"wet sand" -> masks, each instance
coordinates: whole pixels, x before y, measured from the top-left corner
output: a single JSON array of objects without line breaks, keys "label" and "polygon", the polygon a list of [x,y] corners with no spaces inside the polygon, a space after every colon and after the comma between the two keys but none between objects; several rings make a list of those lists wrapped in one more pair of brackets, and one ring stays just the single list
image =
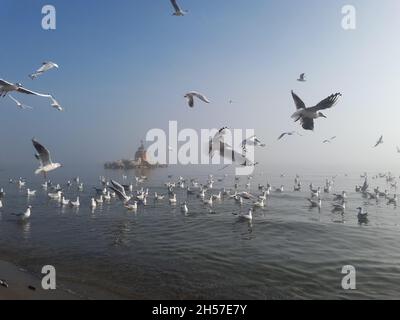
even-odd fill
[{"label": "wet sand", "polygon": [[0,300],[77,300],[82,298],[61,288],[54,290],[43,290],[41,286],[41,278],[31,274],[24,270],[8,262],[0,260],[0,280],[4,280],[8,284],[8,288],[0,285]]}]

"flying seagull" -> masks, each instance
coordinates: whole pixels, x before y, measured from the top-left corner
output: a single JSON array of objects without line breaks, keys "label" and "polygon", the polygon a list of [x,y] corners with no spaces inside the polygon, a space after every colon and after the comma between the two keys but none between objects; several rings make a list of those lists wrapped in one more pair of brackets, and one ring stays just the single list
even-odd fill
[{"label": "flying seagull", "polygon": [[40,166],[35,172],[35,174],[39,174],[42,173],[46,176],[47,173],[56,169],[62,166],[60,163],[53,163],[50,156],[50,152],[41,144],[33,138],[32,141],[33,145],[37,152],[38,153],[34,156],[39,160],[40,164]]},{"label": "flying seagull", "polygon": [[51,98],[52,96],[48,94],[43,94],[35,92],[25,88],[19,83],[13,84],[5,80],[1,79],[0,80],[0,96],[4,97],[10,92],[16,91],[15,92],[28,94],[42,97]]},{"label": "flying seagull", "polygon": [[324,144],[329,143],[330,143],[337,138],[336,137],[335,135],[334,137],[332,137],[329,139],[324,140],[323,142]]},{"label": "flying seagull", "polygon": [[59,66],[55,63],[50,61],[48,62],[43,62],[41,67],[38,69],[33,73],[28,76],[33,80],[39,76],[50,70],[54,68],[57,68],[58,70]]},{"label": "flying seagull", "polygon": [[[219,150],[219,153],[222,158],[228,159],[234,163],[235,163],[241,166],[256,166],[258,163],[251,160],[246,156],[246,150],[237,150],[229,145],[225,143],[221,143]],[[226,168],[227,166],[223,167]]]},{"label": "flying seagull", "polygon": [[341,93],[336,93],[331,95],[317,104],[316,106],[307,108],[304,102],[292,91],[292,96],[296,106],[297,110],[292,116],[293,119],[295,119],[295,122],[301,120],[301,124],[304,130],[314,130],[314,119],[322,117],[326,118],[326,116],[319,110],[323,110],[331,108],[336,104],[338,99],[341,95]]},{"label": "flying seagull", "polygon": [[216,151],[221,151],[224,145],[231,146],[224,140],[226,140],[225,137],[228,132],[229,128],[227,127],[223,127],[215,134],[213,138],[210,138],[209,145],[209,153],[211,159]]},{"label": "flying seagull", "polygon": [[266,144],[263,144],[255,135],[251,137],[242,141],[242,147],[245,151],[247,145],[252,146],[266,147]]},{"label": "flying seagull", "polygon": [[295,134],[300,135],[298,136],[302,136],[302,135],[295,131],[291,131],[293,132],[285,132],[281,134],[278,138],[278,140],[280,140],[287,135],[290,136],[294,135]]},{"label": "flying seagull", "polygon": [[52,100],[51,107],[52,107],[58,110],[59,111],[64,111],[63,107],[57,102],[53,96],[50,96],[51,102]]},{"label": "flying seagull", "polygon": [[[227,135],[229,128],[227,127],[222,127],[216,134],[213,138],[210,138],[209,145],[209,155],[211,159],[217,151],[223,159],[228,159],[233,162],[241,166],[255,166],[259,164],[249,159],[246,155],[246,149],[240,150],[236,149],[226,142],[225,136]],[[229,164],[225,166],[222,170],[230,166]],[[250,140],[257,137],[254,136],[249,139]],[[252,143],[258,143],[253,141]]]},{"label": "flying seagull", "polygon": [[377,142],[374,147],[375,148],[384,143],[383,139],[383,135],[382,135]]},{"label": "flying seagull", "polygon": [[119,183],[113,180],[111,180],[111,182],[112,186],[109,186],[110,189],[114,191],[120,200],[125,204],[127,204],[132,198],[132,197],[127,195],[124,187]]},{"label": "flying seagull", "polygon": [[15,102],[17,107],[23,110],[28,109],[33,109],[33,108],[24,104],[20,102],[16,99],[10,95],[8,95],[9,98]]},{"label": "flying seagull", "polygon": [[197,92],[193,91],[191,92],[189,92],[184,96],[187,100],[188,98],[188,105],[193,108],[194,106],[194,98],[197,98],[202,101],[206,103],[210,103],[210,101],[203,95]]},{"label": "flying seagull", "polygon": [[302,82],[306,82],[305,75],[305,73],[302,73],[299,78],[298,80],[297,78],[297,81]]},{"label": "flying seagull", "polygon": [[187,11],[185,11],[181,9],[177,3],[177,1],[175,0],[170,0],[173,7],[175,11],[173,14],[175,16],[183,16],[189,12]]}]

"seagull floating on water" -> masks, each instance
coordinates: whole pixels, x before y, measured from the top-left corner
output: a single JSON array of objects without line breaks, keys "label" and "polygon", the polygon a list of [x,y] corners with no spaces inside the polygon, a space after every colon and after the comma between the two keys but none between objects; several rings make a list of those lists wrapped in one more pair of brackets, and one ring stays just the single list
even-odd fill
[{"label": "seagull floating on water", "polygon": [[314,207],[321,209],[322,205],[322,200],[320,199],[317,200],[307,199],[309,202],[311,207],[316,208]]},{"label": "seagull floating on water", "polygon": [[357,208],[358,212],[358,219],[361,220],[365,220],[367,218],[368,214],[368,212],[366,212],[363,208],[359,207]]},{"label": "seagull floating on water", "polygon": [[253,219],[253,214],[252,216],[253,210],[251,208],[249,209],[247,214],[239,214],[239,219],[241,220],[245,220],[252,221]]},{"label": "seagull floating on water", "polygon": [[31,210],[32,206],[29,205],[24,213],[14,214],[12,215],[16,216],[22,220],[24,220],[28,219],[31,215]]},{"label": "seagull floating on water", "polygon": [[314,119],[322,117],[326,118],[326,116],[319,110],[323,110],[331,108],[337,103],[339,97],[342,96],[341,93],[336,93],[331,95],[317,104],[316,106],[307,108],[304,102],[292,91],[292,96],[296,106],[297,110],[292,116],[296,123],[299,119],[304,130],[314,130]]}]

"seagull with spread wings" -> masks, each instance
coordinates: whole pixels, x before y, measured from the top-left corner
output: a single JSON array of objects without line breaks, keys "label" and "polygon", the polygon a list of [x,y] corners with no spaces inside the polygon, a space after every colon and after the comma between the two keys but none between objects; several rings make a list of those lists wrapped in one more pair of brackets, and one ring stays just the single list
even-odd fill
[{"label": "seagull with spread wings", "polygon": [[111,180],[111,184],[113,185],[108,187],[115,192],[117,196],[123,203],[125,206],[132,198],[132,196],[128,196],[126,193],[125,188],[119,183],[113,180]]},{"label": "seagull with spread wings", "polygon": [[47,173],[56,169],[62,166],[60,163],[53,163],[51,159],[49,150],[48,150],[34,138],[32,140],[33,145],[37,152],[38,153],[34,156],[39,160],[40,164],[40,167],[35,171],[35,175],[36,174],[44,173],[45,178]]},{"label": "seagull with spread wings", "polygon": [[18,83],[14,84],[2,79],[0,79],[0,96],[4,97],[10,92],[16,91],[15,92],[27,94],[32,95],[49,98],[52,97],[50,94],[44,94],[32,91],[23,87],[22,84]]},{"label": "seagull with spread wings", "polygon": [[[36,92],[25,88],[19,83],[14,84],[2,79],[0,79],[0,97],[4,97],[8,95],[11,92],[23,93],[25,94],[48,98],[51,99],[52,103],[51,106],[54,108],[58,109],[59,111],[63,111],[63,109],[60,105],[54,98],[51,94],[45,94]],[[16,103],[17,103],[13,97],[11,97]]]},{"label": "seagull with spread wings", "polygon": [[331,95],[325,99],[320,102],[315,106],[307,108],[304,102],[292,91],[292,96],[296,106],[297,110],[292,116],[295,121],[296,122],[300,120],[302,125],[303,129],[314,131],[314,119],[318,119],[318,118],[322,117],[326,118],[326,116],[319,111],[331,108],[336,104],[340,96],[342,96],[341,93],[336,93]]},{"label": "seagull with spread wings", "polygon": [[226,141],[226,138],[225,138],[228,133],[229,129],[228,127],[223,127],[211,138],[210,136],[209,145],[209,154],[211,159],[215,153],[216,152],[220,152],[224,145],[229,146],[231,145]]},{"label": "seagull with spread wings", "polygon": [[41,67],[38,69],[33,73],[28,76],[33,80],[39,76],[50,70],[54,68],[57,68],[58,70],[59,66],[55,63],[50,61],[46,62],[43,62]]},{"label": "seagull with spread wings", "polygon": [[188,104],[192,109],[194,106],[194,98],[196,98],[208,104],[210,101],[202,94],[195,91],[192,91],[185,94],[184,98],[188,99]]},{"label": "seagull with spread wings", "polygon": [[173,14],[175,16],[183,16],[189,12],[187,11],[185,11],[181,9],[177,3],[177,1],[175,0],[170,0],[173,7],[175,11]]}]

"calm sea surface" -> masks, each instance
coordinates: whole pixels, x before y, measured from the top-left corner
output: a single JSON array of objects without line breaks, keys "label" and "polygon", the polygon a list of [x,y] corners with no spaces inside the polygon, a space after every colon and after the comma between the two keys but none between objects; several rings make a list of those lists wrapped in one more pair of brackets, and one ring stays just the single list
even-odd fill
[{"label": "calm sea surface", "polygon": [[[171,168],[155,170],[148,173],[148,181],[137,186],[151,189],[147,207],[140,205],[136,213],[128,212],[118,200],[114,199],[92,211],[89,205],[95,186],[100,187],[99,176],[103,175],[125,183],[133,181],[138,172],[105,171],[95,166],[82,171],[63,168],[50,176],[54,183],[62,184],[78,175],[85,184],[84,192],[79,193],[75,185],[65,189],[66,198],[74,200],[80,195],[81,207],[77,209],[66,207],[48,199],[46,191],[41,188],[42,178],[33,176],[30,169],[10,170],[4,167],[0,172],[0,185],[6,193],[0,213],[0,259],[7,260],[38,274],[44,264],[56,266],[58,284],[84,298],[171,299],[328,299],[399,298],[400,282],[400,210],[388,205],[385,200],[369,201],[354,191],[355,185],[363,183],[359,172],[336,177],[333,192],[347,191],[349,196],[345,215],[331,213],[333,195],[324,194],[322,210],[310,209],[305,198],[311,196],[307,185],[323,186],[325,179],[337,173],[307,174],[300,173],[304,192],[293,192],[294,173],[282,178],[279,173],[272,174],[257,172],[251,182],[251,192],[258,195],[258,183],[285,186],[285,193],[272,193],[265,208],[256,210],[252,224],[240,221],[232,213],[246,212],[252,203],[246,201],[241,207],[230,199],[215,202],[211,210],[195,195],[187,195],[185,190],[176,188],[178,202],[187,201],[189,209],[188,215],[181,213],[179,205],[171,207],[167,200],[153,202],[153,192],[167,194],[164,183],[181,175],[186,178],[197,178],[200,183],[205,183],[208,177],[207,170],[199,170]],[[341,270],[344,265],[353,265],[357,271],[357,290],[349,292],[341,288],[342,275]],[[234,176],[213,170],[215,180],[214,189],[207,194],[217,194],[222,187],[233,188]],[[16,184],[9,184],[8,178],[27,177],[27,186],[38,191],[36,196],[28,198],[25,189],[19,189]],[[18,222],[10,213],[24,211],[28,204],[32,205],[32,216],[27,223]],[[355,209],[362,205],[369,213],[369,223],[360,225]],[[389,189],[385,179],[370,179],[371,187],[380,186],[381,190]],[[244,190],[248,177],[241,177],[239,190]],[[128,174],[128,180],[122,181],[122,174]],[[172,179],[168,179],[169,174],[175,175]]]}]

